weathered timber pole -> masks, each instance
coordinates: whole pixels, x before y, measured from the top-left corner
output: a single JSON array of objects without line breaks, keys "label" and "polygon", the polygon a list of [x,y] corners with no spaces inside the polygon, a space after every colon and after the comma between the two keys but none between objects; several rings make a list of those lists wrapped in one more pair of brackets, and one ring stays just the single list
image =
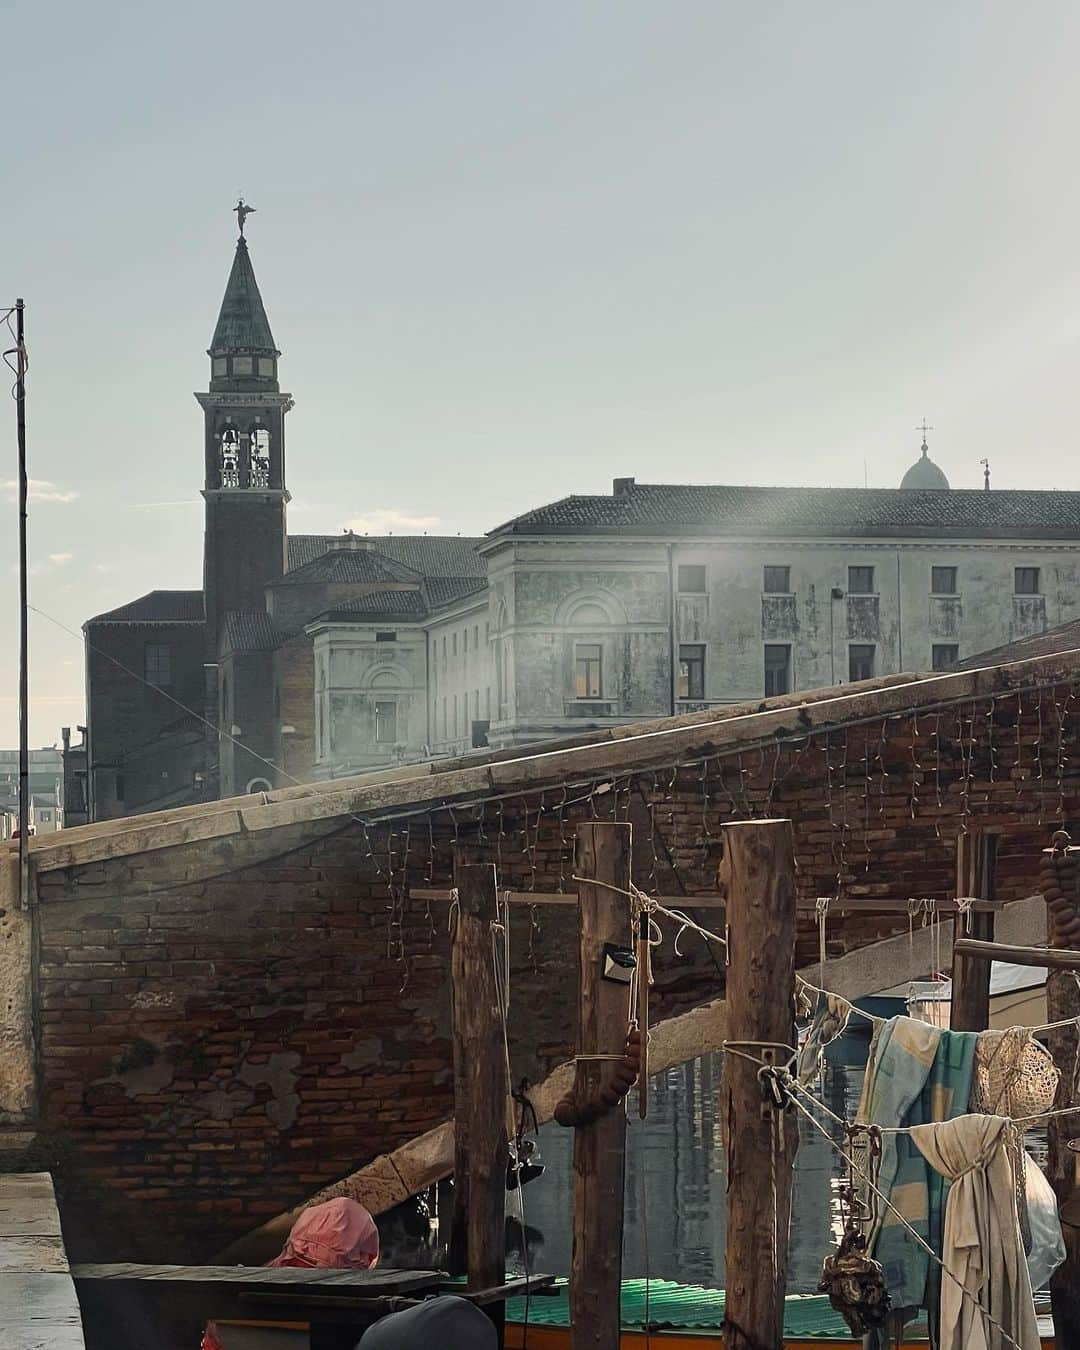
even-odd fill
[{"label": "weathered timber pole", "polygon": [[[468,861],[455,847],[455,877],[458,902],[452,919],[451,994],[455,1105],[455,1190],[452,1264],[468,1275],[468,1289],[473,1292],[501,1284],[505,1277],[505,1203],[508,1150],[506,1130],[508,1089],[501,1017],[494,968],[491,925],[497,919],[497,898],[494,866]],[[498,1303],[490,1309],[501,1331],[503,1305]]]},{"label": "weathered timber pole", "polygon": [[[573,1350],[619,1350],[626,1114],[621,1099],[610,1111],[589,1123],[575,1127],[573,1166],[573,1239],[570,1297]],[[621,948],[632,947],[629,900],[631,828],[628,823],[587,822],[577,826],[575,874],[590,881],[579,882],[580,921],[579,1054],[622,1056],[626,1045],[629,1016],[627,984],[603,979],[604,945],[610,943]],[[614,1062],[580,1061],[576,1065],[574,1094],[579,1102],[594,1098],[613,1076]]]},{"label": "weathered timber pole", "polygon": [[[1056,847],[1042,851],[1039,884],[1046,902],[1048,940],[1056,949],[1074,949],[1080,957],[1080,848],[1068,847],[1068,836],[1061,831],[1054,838]],[[1062,1231],[1066,1247],[1066,1259],[1051,1278],[1050,1289],[1056,1343],[1060,1350],[1080,1350],[1080,1229],[1063,1222]],[[1070,1140],[1080,1140],[1080,1114],[1071,1114],[1049,1119],[1047,1174],[1061,1205],[1072,1195],[1075,1182],[1075,1155],[1069,1147]],[[1080,1105],[1074,1089],[1074,1074],[1078,1049],[1075,1025],[1053,1029],[1048,1035],[1049,1048],[1060,1074],[1055,1104],[1056,1109]],[[1047,986],[1047,1018],[1051,1022],[1080,1017],[1080,990],[1071,970],[1049,968]]]},{"label": "weathered timber pole", "polygon": [[793,1168],[798,1136],[794,1112],[786,1111],[778,1123],[776,1108],[766,1103],[756,1061],[784,1064],[789,1054],[783,1047],[795,1045],[794,1002],[796,899],[792,826],[789,820],[756,820],[724,824],[721,878],[727,891],[728,956],[726,995],[728,1010],[728,1043],[736,1043],[724,1056],[722,1113],[727,1173],[726,1297],[724,1331],[725,1350],[779,1350],[782,1345]]},{"label": "weathered timber pole", "polygon": [[[958,954],[954,946],[952,978],[950,1029],[958,1031],[983,1031],[989,1027],[991,960]],[[977,834],[957,835],[957,895],[984,900],[994,899],[997,847],[997,836],[980,830]],[[976,940],[994,941],[994,912],[972,910],[968,915],[969,925],[965,932],[960,914],[954,919],[954,943],[962,934]]]}]

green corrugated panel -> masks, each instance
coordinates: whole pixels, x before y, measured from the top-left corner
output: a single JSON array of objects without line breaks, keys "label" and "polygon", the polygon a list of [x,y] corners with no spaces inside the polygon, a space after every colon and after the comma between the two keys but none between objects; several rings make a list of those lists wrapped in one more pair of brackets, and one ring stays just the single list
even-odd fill
[{"label": "green corrugated panel", "polygon": [[[652,1328],[719,1330],[723,1321],[725,1294],[720,1290],[654,1279],[648,1285],[648,1322]],[[849,1329],[824,1295],[791,1295],[786,1299],[785,1333],[792,1336],[850,1336]],[[557,1296],[535,1296],[529,1300],[528,1320],[531,1325],[569,1326],[568,1289],[566,1281],[559,1281]],[[639,1279],[622,1282],[621,1318],[623,1327],[642,1327],[646,1321],[646,1281]],[[525,1320],[525,1299],[507,1301],[507,1320],[519,1323]]]}]

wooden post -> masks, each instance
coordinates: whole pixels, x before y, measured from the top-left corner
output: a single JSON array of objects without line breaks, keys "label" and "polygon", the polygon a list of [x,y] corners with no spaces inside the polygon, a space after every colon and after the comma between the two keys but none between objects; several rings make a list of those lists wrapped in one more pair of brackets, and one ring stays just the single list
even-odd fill
[{"label": "wooden post", "polygon": [[794,1112],[788,1110],[778,1124],[775,1108],[765,1103],[756,1060],[784,1064],[789,1052],[759,1043],[795,1044],[794,1003],[796,899],[792,828],[789,820],[756,820],[724,824],[722,876],[727,892],[728,950],[727,986],[728,1036],[750,1059],[730,1051],[724,1055],[723,1110],[727,1179],[726,1293],[724,1350],[778,1350],[782,1347],[789,1226],[794,1158],[799,1138]]},{"label": "wooden post", "polygon": [[[624,1201],[625,1109],[621,1100],[609,1113],[587,1125],[575,1127],[573,1166],[573,1240],[570,1298],[573,1350],[619,1350]],[[627,984],[602,979],[604,943],[632,947],[628,896],[630,876],[631,827],[628,823],[588,822],[578,825],[576,840],[576,874],[608,885],[579,884],[580,918],[579,1054],[623,1054],[629,1019]],[[575,1077],[575,1094],[581,1102],[595,1095],[614,1070],[610,1062],[578,1062]]]},{"label": "wooden post", "polygon": [[[1072,948],[1080,960],[1080,933],[1076,932],[1080,914],[1080,848],[1070,846],[1067,834],[1054,836],[1054,847],[1043,851],[1039,883],[1047,905],[1047,939],[1053,948]],[[1066,1350],[1080,1348],[1080,1228],[1062,1223],[1067,1258],[1050,1279],[1050,1289],[1056,1344]],[[1067,1114],[1048,1120],[1048,1155],[1046,1172],[1061,1205],[1073,1196],[1076,1183],[1076,1155],[1069,1147],[1070,1141],[1080,1140],[1080,1114]],[[1080,1098],[1074,1091],[1074,1072],[1080,1047],[1075,1026],[1067,1025],[1048,1032],[1048,1043],[1060,1076],[1054,1106],[1058,1109],[1080,1105]],[[1080,991],[1073,971],[1049,966],[1047,986],[1047,1018],[1051,1023],[1080,1017]]]},{"label": "wooden post", "polygon": [[[505,1204],[508,1149],[506,1130],[507,1079],[504,1044],[492,952],[491,925],[498,915],[494,866],[467,861],[455,848],[455,879],[459,898],[454,918],[451,964],[451,987],[455,1102],[455,1182],[453,1262],[466,1271],[470,1292],[501,1284],[505,1277]],[[503,1304],[497,1302],[489,1309],[501,1334]]]},{"label": "wooden post", "polygon": [[[983,1031],[989,1027],[991,961],[958,954],[954,946],[952,977],[950,1028],[957,1031]],[[974,835],[959,835],[957,839],[957,895],[989,900],[994,899],[997,847],[997,835],[980,830]],[[962,917],[958,914],[954,921],[954,943],[963,936],[982,941],[994,941],[994,911],[974,910],[969,913],[970,929],[964,934]]]}]

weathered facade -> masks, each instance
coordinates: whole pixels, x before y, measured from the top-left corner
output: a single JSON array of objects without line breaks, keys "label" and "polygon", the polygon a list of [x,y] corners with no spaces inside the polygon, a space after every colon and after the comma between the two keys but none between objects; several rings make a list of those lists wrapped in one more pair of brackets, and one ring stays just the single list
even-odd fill
[{"label": "weathered facade", "polygon": [[1080,616],[1080,492],[952,490],[926,450],[896,490],[655,485],[617,478],[610,494],[573,495],[520,515],[483,538],[288,536],[285,425],[293,397],[280,389],[278,351],[243,237],[239,239],[211,346],[209,389],[196,395],[204,415],[205,548],[202,590],[152,592],[86,623],[88,711],[87,786],[91,818],[107,818],[498,747],[909,670],[946,669],[980,651]]},{"label": "weathered facade", "polygon": [[[6,900],[7,950],[29,962],[31,924],[40,956],[35,1004],[11,956],[5,969],[12,1011],[0,1042],[5,1120],[37,1128],[38,1146],[60,1172],[76,1256],[208,1254],[265,1218],[445,1119],[451,1103],[445,904],[415,896],[414,889],[451,884],[453,844],[468,844],[498,868],[500,888],[571,890],[574,825],[590,818],[629,818],[635,825],[634,878],[646,891],[686,896],[714,892],[722,823],[757,814],[788,815],[794,821],[800,892],[834,897],[827,933],[831,955],[908,926],[902,914],[840,913],[844,898],[882,901],[954,895],[956,836],[983,826],[1000,830],[998,889],[1003,899],[1031,894],[1039,856],[1053,829],[1080,821],[1080,674],[1075,653],[999,668],[913,680],[895,679],[589,734],[531,757],[505,752],[178,810],[33,841],[36,904],[28,917]],[[573,910],[522,905],[514,917],[511,1038],[514,1073],[535,1079],[567,1054],[573,1037]],[[723,957],[696,941],[681,958],[667,944],[659,951],[655,1011],[661,1018],[722,992]],[[799,933],[799,965],[816,960],[817,931],[809,915]],[[14,852],[0,849],[0,874],[9,893],[14,883]]]}]

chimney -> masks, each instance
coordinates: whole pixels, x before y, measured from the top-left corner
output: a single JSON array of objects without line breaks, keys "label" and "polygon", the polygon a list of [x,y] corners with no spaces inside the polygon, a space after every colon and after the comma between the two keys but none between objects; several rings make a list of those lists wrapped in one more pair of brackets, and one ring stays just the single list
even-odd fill
[{"label": "chimney", "polygon": [[635,477],[626,477],[613,479],[613,496],[618,497],[629,496],[635,484]]}]

